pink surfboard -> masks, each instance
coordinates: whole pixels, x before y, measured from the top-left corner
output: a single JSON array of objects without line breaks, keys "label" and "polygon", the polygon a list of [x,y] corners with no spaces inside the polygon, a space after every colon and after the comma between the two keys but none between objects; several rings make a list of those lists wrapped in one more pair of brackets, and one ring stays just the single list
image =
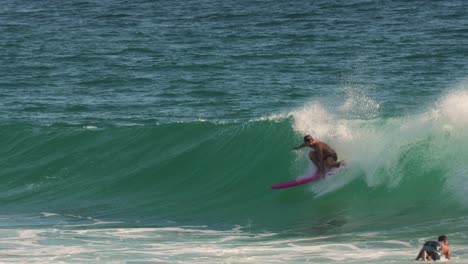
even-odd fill
[{"label": "pink surfboard", "polygon": [[317,173],[318,174],[314,174],[314,175],[301,178],[287,182],[276,184],[271,186],[272,189],[278,189],[287,188],[303,184],[315,181],[320,179],[320,175]]},{"label": "pink surfboard", "polygon": [[[276,184],[271,186],[272,189],[280,189],[292,187],[299,185],[300,185],[315,181],[322,179],[321,178],[319,173],[315,173],[315,174],[287,182]],[[326,173],[324,178],[330,176],[334,175],[345,166],[344,162],[341,162],[341,163],[340,167],[336,168],[333,169]]]}]

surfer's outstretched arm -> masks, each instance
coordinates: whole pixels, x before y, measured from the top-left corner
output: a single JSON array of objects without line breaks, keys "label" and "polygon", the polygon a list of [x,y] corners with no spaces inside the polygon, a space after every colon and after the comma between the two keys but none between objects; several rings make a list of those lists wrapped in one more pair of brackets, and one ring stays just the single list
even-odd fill
[{"label": "surfer's outstretched arm", "polygon": [[302,144],[298,146],[293,148],[293,150],[298,150],[306,146],[308,146],[308,144],[306,143],[302,143]]}]

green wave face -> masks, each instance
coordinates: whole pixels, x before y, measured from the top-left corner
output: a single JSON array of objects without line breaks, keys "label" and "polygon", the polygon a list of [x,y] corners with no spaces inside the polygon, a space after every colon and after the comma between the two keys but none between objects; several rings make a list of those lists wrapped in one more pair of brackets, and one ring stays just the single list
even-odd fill
[{"label": "green wave face", "polygon": [[[44,212],[85,215],[111,221],[119,221],[136,225],[204,225],[221,229],[239,225],[261,230],[289,230],[306,229],[312,232],[357,230],[370,227],[382,228],[439,219],[442,210],[454,217],[466,215],[467,161],[468,136],[466,123],[449,118],[443,113],[369,120],[321,119],[316,117],[317,109],[313,107],[284,117],[235,123],[192,122],[132,127],[79,127],[64,125],[42,126],[23,124],[3,125],[1,143],[3,147],[0,162],[3,168],[0,179],[2,214]],[[269,189],[271,184],[287,181],[312,173],[314,169],[306,157],[307,150],[292,151],[292,147],[301,143],[302,136],[307,132],[326,142],[337,150],[339,159],[345,159],[348,165],[344,171],[323,181],[281,190]]]}]

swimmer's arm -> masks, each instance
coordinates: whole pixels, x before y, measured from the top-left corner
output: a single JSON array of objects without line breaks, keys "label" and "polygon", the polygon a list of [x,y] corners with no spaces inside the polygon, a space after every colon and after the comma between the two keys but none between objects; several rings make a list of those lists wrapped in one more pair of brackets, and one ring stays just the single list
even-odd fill
[{"label": "swimmer's arm", "polygon": [[445,256],[448,261],[451,257],[451,251],[449,248],[447,252],[445,255]]}]

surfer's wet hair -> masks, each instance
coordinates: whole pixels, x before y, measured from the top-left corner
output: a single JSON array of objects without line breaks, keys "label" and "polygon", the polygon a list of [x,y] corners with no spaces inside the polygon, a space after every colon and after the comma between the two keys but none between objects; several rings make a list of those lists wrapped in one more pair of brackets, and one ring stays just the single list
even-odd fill
[{"label": "surfer's wet hair", "polygon": [[308,142],[312,140],[313,140],[312,136],[308,135],[304,136],[304,142]]}]

